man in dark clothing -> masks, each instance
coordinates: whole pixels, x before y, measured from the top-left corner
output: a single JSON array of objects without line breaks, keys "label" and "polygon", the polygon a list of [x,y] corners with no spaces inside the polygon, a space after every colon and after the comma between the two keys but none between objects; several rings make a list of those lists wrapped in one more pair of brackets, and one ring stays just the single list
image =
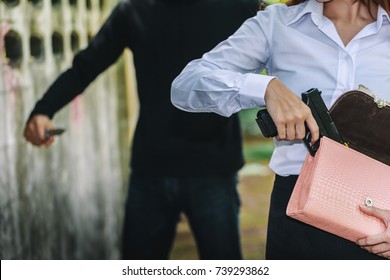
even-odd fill
[{"label": "man in dark clothing", "polygon": [[227,118],[214,114],[202,113],[196,114],[184,112],[173,107],[170,101],[170,91],[171,83],[189,61],[199,57],[235,31],[245,19],[256,14],[259,0],[123,0],[115,8],[110,16],[88,46],[74,57],[72,67],[58,77],[34,108],[26,125],[25,138],[35,146],[50,145],[54,138],[44,139],[44,129],[53,127],[50,120],[54,114],[78,95],[101,73],[116,61],[126,47],[133,51],[140,106],[140,112],[132,147],[131,171],[125,217],[123,240],[123,258],[128,259],[168,259],[174,240],[176,228],[181,212],[186,214],[195,238],[200,258],[205,259],[242,259],[239,232],[239,197],[237,191],[237,172],[243,165],[241,132],[237,115]]}]

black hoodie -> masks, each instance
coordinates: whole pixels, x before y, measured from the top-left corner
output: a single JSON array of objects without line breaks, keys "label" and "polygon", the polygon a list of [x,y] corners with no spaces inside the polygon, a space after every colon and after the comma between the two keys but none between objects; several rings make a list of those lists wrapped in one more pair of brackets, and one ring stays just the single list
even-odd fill
[{"label": "black hoodie", "polygon": [[190,61],[200,57],[230,35],[248,18],[256,14],[259,0],[123,0],[118,4],[102,27],[86,48],[76,55],[71,68],[60,75],[37,104],[31,114],[45,114],[52,118],[54,114],[79,94],[102,72],[116,61],[126,46],[133,52],[137,78],[140,112],[132,147],[131,168],[138,173],[150,175],[163,175],[167,176],[231,174],[243,166],[241,131],[237,114],[227,118],[211,113],[188,113],[177,109],[170,103],[170,90],[172,81]]}]

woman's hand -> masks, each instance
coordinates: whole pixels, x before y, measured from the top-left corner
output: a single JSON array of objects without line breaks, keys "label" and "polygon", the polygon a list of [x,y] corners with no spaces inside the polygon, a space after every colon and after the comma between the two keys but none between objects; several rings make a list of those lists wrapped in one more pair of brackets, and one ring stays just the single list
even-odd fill
[{"label": "woman's hand", "polygon": [[268,85],[265,95],[265,100],[267,109],[277,128],[278,133],[277,138],[279,140],[292,140],[303,139],[305,136],[305,122],[312,135],[311,143],[314,144],[319,138],[319,128],[308,106],[292,92],[278,79],[272,79]]},{"label": "woman's hand", "polygon": [[386,210],[378,208],[371,206],[370,207],[364,206],[360,206],[361,211],[366,214],[376,217],[383,221],[387,228],[384,232],[374,235],[368,236],[364,238],[357,240],[356,243],[364,249],[370,252],[386,258],[390,260],[390,210]]},{"label": "woman's hand", "polygon": [[45,130],[50,129],[54,128],[53,127],[52,123],[48,116],[44,115],[34,115],[29,121],[26,126],[24,132],[24,136],[27,141],[38,147],[42,145],[49,147],[54,141],[54,137],[52,136],[46,138],[45,134]]}]

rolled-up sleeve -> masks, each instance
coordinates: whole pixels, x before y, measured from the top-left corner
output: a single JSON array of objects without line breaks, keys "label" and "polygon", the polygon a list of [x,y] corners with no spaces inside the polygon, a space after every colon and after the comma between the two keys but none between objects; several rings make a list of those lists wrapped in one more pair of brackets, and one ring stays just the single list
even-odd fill
[{"label": "rolled-up sleeve", "polygon": [[264,96],[268,83],[275,77],[259,74],[265,68],[269,57],[269,35],[270,37],[269,17],[266,12],[260,12],[254,17],[249,19],[231,36],[202,57],[189,63],[172,83],[171,96],[171,100],[174,105],[180,109],[191,112],[213,112],[225,116],[229,116],[241,110],[258,106],[265,106]]}]

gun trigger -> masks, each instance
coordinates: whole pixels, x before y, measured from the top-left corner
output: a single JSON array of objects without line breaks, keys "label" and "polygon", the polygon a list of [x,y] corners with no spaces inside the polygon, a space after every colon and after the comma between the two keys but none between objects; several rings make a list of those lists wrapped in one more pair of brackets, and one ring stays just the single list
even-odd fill
[{"label": "gun trigger", "polygon": [[310,154],[310,155],[314,157],[319,147],[320,142],[318,139],[312,146],[311,141],[311,134],[309,130],[306,134],[304,140],[303,138],[304,143]]}]

